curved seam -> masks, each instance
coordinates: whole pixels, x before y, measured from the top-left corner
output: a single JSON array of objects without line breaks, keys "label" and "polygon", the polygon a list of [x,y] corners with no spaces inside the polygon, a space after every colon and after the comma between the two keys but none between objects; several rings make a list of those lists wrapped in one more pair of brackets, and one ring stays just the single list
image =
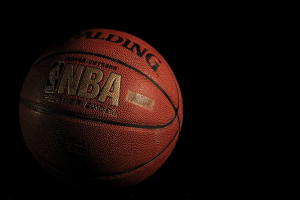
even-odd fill
[{"label": "curved seam", "polygon": [[[154,160],[162,154],[174,141],[179,132],[179,130],[177,130],[176,133],[168,145],[159,153],[151,159],[145,163],[138,166],[130,170],[120,173],[116,174],[116,173],[99,174],[98,176],[91,176],[88,178],[99,178],[111,176],[117,176],[132,172],[133,171],[138,169],[146,165]],[[44,159],[35,152],[34,152],[39,158],[52,167],[60,170],[66,173],[71,174],[75,174],[70,172],[69,172],[65,170],[55,166],[51,164]],[[28,144],[28,148],[32,150],[30,151],[33,151],[29,146]]]},{"label": "curved seam", "polygon": [[23,99],[22,97],[20,101],[21,102],[26,106],[39,112],[44,112],[58,114],[65,116],[78,118],[78,119],[90,121],[97,122],[122,126],[133,127],[140,128],[153,129],[157,129],[164,128],[170,125],[175,119],[177,115],[175,114],[172,120],[167,123],[163,125],[154,126],[152,125],[144,125],[134,124],[119,122],[111,121],[102,119],[92,118],[80,115],[79,114],[75,112],[62,110],[58,109],[54,109],[50,107],[43,105],[38,105],[38,103]]},{"label": "curved seam", "polygon": [[48,57],[49,57],[62,54],[70,54],[72,53],[83,54],[95,56],[107,59],[113,61],[131,69],[132,69],[139,73],[146,78],[151,82],[164,94],[171,104],[175,112],[175,115],[177,115],[177,109],[170,98],[166,93],[157,83],[144,73],[141,71],[126,63],[117,59],[113,58],[110,57],[102,54],[98,54],[89,52],[75,51],[69,51],[67,52],[61,52],[49,55],[42,58],[38,61],[35,64]]}]

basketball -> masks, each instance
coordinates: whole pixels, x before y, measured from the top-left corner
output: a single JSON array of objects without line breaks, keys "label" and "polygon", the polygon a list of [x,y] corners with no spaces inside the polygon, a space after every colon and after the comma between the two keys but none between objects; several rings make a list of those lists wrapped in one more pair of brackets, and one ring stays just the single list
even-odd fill
[{"label": "basketball", "polygon": [[25,142],[32,155],[45,170],[58,179],[77,188],[89,190],[117,190],[135,185],[145,180],[153,174],[163,165],[174,149],[182,127],[183,117],[183,102],[179,85],[172,70],[164,58],[154,48],[144,41],[130,34],[120,31],[108,29],[90,29],[77,32],[66,37],[47,48],[37,59],[32,66],[24,81],[20,95],[19,114],[20,124]]}]

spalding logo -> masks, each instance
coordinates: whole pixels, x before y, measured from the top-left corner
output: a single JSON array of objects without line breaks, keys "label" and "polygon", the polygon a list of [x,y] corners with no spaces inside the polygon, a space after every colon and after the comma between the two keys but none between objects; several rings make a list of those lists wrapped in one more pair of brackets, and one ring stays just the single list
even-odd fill
[{"label": "spalding logo", "polygon": [[[123,38],[117,35],[111,34],[104,34],[101,32],[97,32],[87,31],[85,32],[78,32],[68,37],[63,38],[62,40],[48,48],[52,48],[57,45],[61,43],[63,43],[70,39],[75,39],[75,40],[83,38],[84,39],[95,39],[102,40],[115,43],[118,43],[123,47],[130,51],[134,52],[134,48],[135,49],[137,57],[138,55],[142,59],[145,54],[145,59],[148,64],[152,69],[155,73],[159,66],[160,65],[158,64],[162,62],[154,54],[150,53],[144,54],[148,51],[145,47],[142,51],[140,45],[134,42],[133,41],[133,45],[130,39],[126,39],[125,43]],[[128,46],[132,45],[131,47]]]}]

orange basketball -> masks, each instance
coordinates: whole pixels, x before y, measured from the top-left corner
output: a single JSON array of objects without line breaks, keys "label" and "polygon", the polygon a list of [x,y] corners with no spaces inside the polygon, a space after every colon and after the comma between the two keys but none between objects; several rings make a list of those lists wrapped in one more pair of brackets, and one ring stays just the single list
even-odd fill
[{"label": "orange basketball", "polygon": [[174,149],[182,126],[183,114],[182,98],[179,86],[174,74],[165,59],[152,47],[144,41],[128,33],[107,29],[91,29],[78,32],[58,42],[47,49],[35,62],[31,68],[24,82],[20,96],[19,115],[24,139],[31,153],[44,169],[57,178],[76,187],[91,190],[115,190],[134,185],[146,179],[160,168]]}]

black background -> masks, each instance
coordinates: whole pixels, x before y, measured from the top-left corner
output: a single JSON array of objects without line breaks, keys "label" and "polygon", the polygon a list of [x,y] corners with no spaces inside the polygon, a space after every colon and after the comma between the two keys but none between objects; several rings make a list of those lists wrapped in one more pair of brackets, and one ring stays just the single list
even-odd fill
[{"label": "black background", "polygon": [[[281,196],[287,198],[292,190],[293,173],[291,171],[293,160],[291,146],[296,131],[291,128],[294,122],[290,116],[293,109],[292,105],[291,88],[294,84],[287,63],[288,57],[287,53],[289,32],[287,15],[289,11],[282,5],[215,4],[174,1],[168,4],[150,1],[136,3],[104,1],[71,1],[67,3],[37,2],[33,3],[23,2],[1,2],[1,97],[1,181],[5,186],[0,196],[10,199],[166,199],[247,199],[252,197],[269,199]],[[150,178],[136,186],[119,192],[111,193],[86,192],[67,186],[48,175],[34,160],[24,142],[18,120],[19,94],[25,77],[34,61],[50,45],[70,33],[90,28],[106,28],[124,31],[143,39],[161,53],[174,71],[182,91],[184,110],[183,128],[175,149],[165,164]]]}]

